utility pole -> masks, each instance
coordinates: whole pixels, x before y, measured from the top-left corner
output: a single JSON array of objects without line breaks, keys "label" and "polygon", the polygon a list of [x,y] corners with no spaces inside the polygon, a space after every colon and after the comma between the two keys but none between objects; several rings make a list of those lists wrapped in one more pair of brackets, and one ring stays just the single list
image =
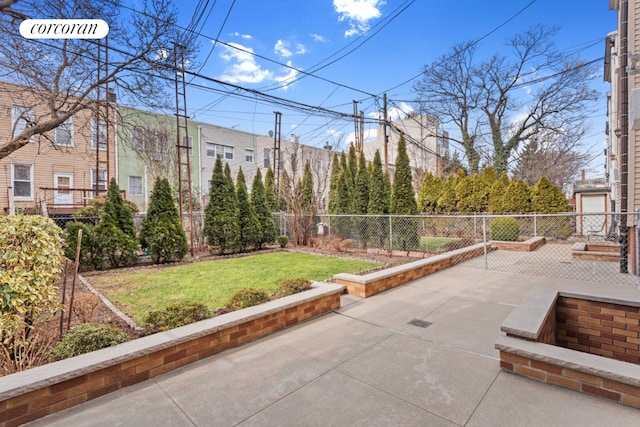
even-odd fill
[{"label": "utility pole", "polygon": [[357,101],[353,99],[353,108],[354,130],[354,147],[357,154],[361,153],[362,147],[362,142],[360,138],[361,133],[361,129],[359,127],[360,123],[359,121],[359,117],[357,109]]},{"label": "utility pole", "polygon": [[[181,221],[184,225],[185,231],[189,234],[190,244],[190,252],[193,257],[194,254],[193,215],[192,193],[191,170],[190,158],[193,152],[193,145],[190,141],[188,133],[188,123],[186,91],[184,46],[174,44],[175,99],[176,117],[176,141],[178,169],[178,178],[179,210]],[[187,222],[184,221],[184,204],[187,203]]]},{"label": "utility pole", "polygon": [[384,148],[384,171],[387,172],[388,170],[388,146],[387,123],[387,97],[386,92],[383,97],[383,126]]},{"label": "utility pole", "polygon": [[275,175],[276,181],[276,188],[279,192],[280,167],[281,163],[281,112],[275,111],[274,140],[274,145],[273,150],[274,154],[273,163],[273,170]]}]

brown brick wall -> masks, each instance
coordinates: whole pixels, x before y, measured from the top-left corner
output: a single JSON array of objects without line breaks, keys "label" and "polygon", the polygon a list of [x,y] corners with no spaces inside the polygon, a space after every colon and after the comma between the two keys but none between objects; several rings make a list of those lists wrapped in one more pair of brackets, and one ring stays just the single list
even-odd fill
[{"label": "brown brick wall", "polygon": [[585,352],[640,365],[640,308],[559,296],[556,305],[557,327],[556,344],[562,347]]},{"label": "brown brick wall", "polygon": [[539,247],[546,243],[546,239],[533,239],[533,238],[524,242],[516,242],[494,241],[493,240],[492,245],[500,250],[517,251],[524,251],[526,252],[533,251]]},{"label": "brown brick wall", "polygon": [[187,364],[204,358],[227,349],[238,346],[301,321],[317,316],[340,307],[340,292],[320,298],[225,329],[149,354],[125,361],[103,369],[0,401],[0,427],[17,426],[153,377]]},{"label": "brown brick wall", "polygon": [[601,397],[629,406],[640,408],[640,387],[602,378],[552,364],[534,360],[502,351],[500,351],[500,365],[502,369],[513,373],[547,383],[556,385]]},{"label": "brown brick wall", "polygon": [[457,255],[455,255],[434,263],[425,265],[374,281],[364,284],[358,283],[343,279],[336,279],[336,283],[346,285],[348,294],[366,298],[428,275],[481,255],[485,252],[483,248],[479,248]]}]

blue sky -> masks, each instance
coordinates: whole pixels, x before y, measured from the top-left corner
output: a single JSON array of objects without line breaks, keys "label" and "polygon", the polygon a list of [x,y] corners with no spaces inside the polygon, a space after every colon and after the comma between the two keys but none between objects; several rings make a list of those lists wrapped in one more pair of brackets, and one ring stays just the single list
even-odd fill
[{"label": "blue sky", "polygon": [[[453,44],[483,38],[479,45],[479,54],[487,56],[504,51],[506,38],[537,24],[560,27],[554,41],[560,51],[579,55],[585,62],[603,57],[605,36],[616,29],[616,12],[609,10],[606,0],[494,0],[488,1],[466,0],[451,1],[435,0],[278,0],[263,1],[237,0],[193,1],[179,4],[180,24],[186,27],[192,20],[197,6],[209,3],[196,27],[205,37],[200,37],[199,74],[289,101],[348,114],[353,112],[353,100],[359,101],[358,107],[369,117],[375,115],[382,105],[382,94],[386,92],[390,100],[389,109],[398,106],[407,111],[407,102],[414,98],[411,78],[417,76],[422,68],[447,52]],[[212,81],[196,77],[191,82],[200,87],[188,88],[188,111],[194,119],[261,134],[273,129],[275,110],[282,112],[282,136],[297,135],[302,143],[321,146],[327,141],[343,148],[353,139],[353,122],[330,114],[279,105],[249,92],[238,91],[235,95],[225,95],[230,89]],[[592,125],[584,146],[600,153],[604,144],[605,96],[609,86],[602,82],[602,70],[593,78],[593,87],[603,93],[596,113],[590,116]],[[602,174],[601,159],[597,159],[591,175]],[[212,38],[222,42],[214,45]],[[306,76],[297,69],[312,74]]]}]

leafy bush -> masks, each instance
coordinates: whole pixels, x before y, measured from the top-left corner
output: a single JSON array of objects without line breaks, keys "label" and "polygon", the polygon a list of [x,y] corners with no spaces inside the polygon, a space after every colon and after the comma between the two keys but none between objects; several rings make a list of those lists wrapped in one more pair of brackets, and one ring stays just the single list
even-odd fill
[{"label": "leafy bush", "polygon": [[228,305],[232,310],[237,310],[253,306],[269,301],[269,297],[265,291],[257,289],[251,288],[243,289],[236,292],[232,297]]},{"label": "leafy bush", "polygon": [[278,244],[279,244],[281,248],[284,248],[287,244],[289,240],[287,236],[285,235],[279,235],[276,240]]},{"label": "leafy bush", "polygon": [[112,325],[88,323],[73,327],[63,339],[54,346],[50,353],[50,357],[54,360],[59,360],[90,352],[122,343],[128,341],[128,336],[124,332]]},{"label": "leafy bush", "polygon": [[294,294],[305,291],[311,289],[311,281],[305,278],[295,278],[291,279],[287,279],[281,282],[279,290],[277,293],[278,296],[285,296]]},{"label": "leafy bush", "polygon": [[147,333],[153,333],[167,330],[212,317],[213,313],[204,304],[193,301],[183,301],[170,305],[164,309],[150,312],[145,320]]},{"label": "leafy bush", "polygon": [[35,322],[43,319],[58,308],[58,296],[56,285],[64,253],[63,248],[62,230],[50,219],[39,216],[10,215],[12,216],[0,216],[0,286],[0,345],[5,344],[11,339],[14,333],[19,333],[22,329],[28,335]]},{"label": "leafy bush", "polygon": [[495,219],[491,222],[490,229],[491,239],[501,241],[516,241],[520,233],[519,225],[516,219],[512,217],[500,217]]}]

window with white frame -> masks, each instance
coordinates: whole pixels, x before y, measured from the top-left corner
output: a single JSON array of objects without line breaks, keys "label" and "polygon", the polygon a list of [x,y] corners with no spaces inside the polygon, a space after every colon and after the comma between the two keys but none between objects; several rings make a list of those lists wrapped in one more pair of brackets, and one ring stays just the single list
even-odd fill
[{"label": "window with white frame", "polygon": [[270,157],[271,150],[268,148],[264,148],[263,154],[264,156],[264,162],[263,166],[265,169],[269,167],[271,162]]},{"label": "window with white frame", "polygon": [[92,119],[92,127],[91,148],[94,149],[96,148],[96,144],[99,144],[99,150],[106,150],[106,121],[102,120],[97,121],[94,119]]},{"label": "window with white frame", "polygon": [[71,116],[61,124],[55,129],[55,144],[59,146],[74,146],[73,136],[73,132],[74,128],[73,123],[73,117]]},{"label": "window with white frame", "polygon": [[12,175],[12,182],[14,198],[16,200],[33,200],[33,165],[29,164],[23,164],[13,163],[11,171]]},{"label": "window with white frame", "polygon": [[[107,182],[106,178],[107,176],[106,169],[98,169],[98,186],[99,194],[105,194],[107,187]],[[92,168],[90,171],[90,185],[91,191],[96,189],[96,168]],[[92,191],[91,193],[91,197],[95,197],[95,193]]]},{"label": "window with white frame", "polygon": [[227,146],[221,146],[224,154],[224,159],[227,160],[233,160],[234,158],[234,154],[233,147]]},{"label": "window with white frame", "polygon": [[234,152],[233,147],[207,142],[206,147],[207,157],[220,158],[224,160],[234,160]]},{"label": "window with white frame", "polygon": [[129,194],[132,196],[142,196],[143,194],[143,180],[141,176],[129,176]]},{"label": "window with white frame", "polygon": [[12,136],[14,137],[18,135],[24,131],[28,127],[33,126],[34,117],[34,113],[33,108],[25,106],[14,105],[12,108],[12,125],[13,131]]},{"label": "window with white frame", "polygon": [[251,163],[253,162],[254,157],[254,153],[253,149],[245,149],[245,161]]},{"label": "window with white frame", "polygon": [[210,157],[215,158],[216,156],[216,148],[215,144],[208,142],[206,142],[206,153],[207,157]]}]

